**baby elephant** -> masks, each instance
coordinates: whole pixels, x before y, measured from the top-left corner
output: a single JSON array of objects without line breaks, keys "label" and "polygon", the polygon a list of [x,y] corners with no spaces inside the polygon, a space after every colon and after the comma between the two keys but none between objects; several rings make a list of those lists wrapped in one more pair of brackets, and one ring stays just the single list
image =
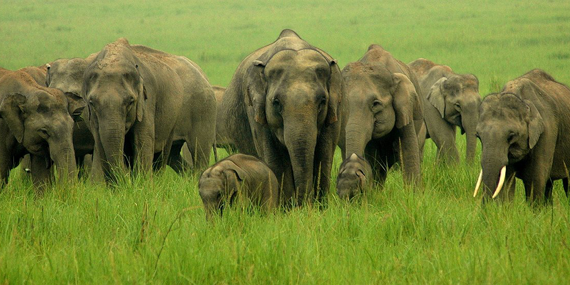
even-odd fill
[{"label": "baby elephant", "polygon": [[357,195],[362,193],[371,187],[373,181],[372,174],[372,170],[370,165],[366,159],[354,153],[351,156],[344,160],[340,167],[336,182],[338,194],[341,199],[350,199]]},{"label": "baby elephant", "polygon": [[221,215],[225,205],[231,205],[236,198],[249,200],[255,205],[259,205],[265,210],[270,210],[277,207],[279,199],[279,185],[276,176],[266,164],[253,156],[241,154],[234,154],[218,162],[204,171],[201,176],[199,182],[199,193],[204,204],[207,220],[211,220],[213,216],[217,212]]}]

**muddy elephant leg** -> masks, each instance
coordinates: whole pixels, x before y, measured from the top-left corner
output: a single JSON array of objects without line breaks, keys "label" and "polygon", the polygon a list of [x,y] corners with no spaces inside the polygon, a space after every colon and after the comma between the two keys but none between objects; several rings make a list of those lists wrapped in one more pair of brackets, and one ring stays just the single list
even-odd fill
[{"label": "muddy elephant leg", "polygon": [[215,128],[213,128],[207,124],[200,125],[194,124],[192,131],[186,139],[186,142],[193,159],[195,168],[200,169],[205,168],[209,163],[211,149],[214,144],[215,140]]},{"label": "muddy elephant leg", "polygon": [[30,155],[31,167],[31,171],[32,179],[33,183],[37,190],[36,192],[39,194],[43,194],[44,191],[51,181],[52,175],[52,162],[44,157],[39,156],[35,155]]}]

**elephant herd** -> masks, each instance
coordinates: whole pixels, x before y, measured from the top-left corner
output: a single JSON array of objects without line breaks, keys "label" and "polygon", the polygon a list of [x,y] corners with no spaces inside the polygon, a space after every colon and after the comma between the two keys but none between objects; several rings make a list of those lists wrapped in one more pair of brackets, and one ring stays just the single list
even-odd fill
[{"label": "elephant herd", "polygon": [[199,192],[209,217],[237,198],[244,198],[267,209],[322,201],[329,190],[335,148],[340,147],[343,159],[336,182],[338,196],[348,199],[360,195],[375,185],[383,185],[390,167],[399,163],[405,184],[422,188],[421,165],[425,138],[431,138],[437,146],[437,160],[443,163],[458,164],[460,156],[456,146],[456,126],[467,136],[466,161],[473,162],[478,138],[482,145],[481,163],[482,171],[476,184],[474,197],[482,186],[484,199],[499,197],[505,201],[513,198],[516,177],[522,179],[528,202],[549,201],[552,195],[553,181],[562,179],[567,195],[570,157],[570,89],[541,70],[535,69],[506,84],[500,93],[489,94],[481,101],[478,78],[471,74],[455,74],[451,68],[421,58],[406,65],[378,45],[371,45],[360,60],[348,64],[341,70],[336,60],[324,51],[308,43],[292,30],[283,30],[276,41],[251,53],[238,66],[227,88],[212,86],[199,66],[185,57],[173,55],[144,46],[131,44],[123,37],[86,58],[60,59],[40,67],[29,67],[14,71],[0,69],[0,187],[7,183],[10,170],[18,166],[24,155],[29,155],[29,167],[36,189],[44,189],[57,172],[58,179],[75,180],[84,164],[90,164],[90,180],[112,183],[126,171],[145,174],[168,165],[179,173],[189,169],[203,169],[207,166],[211,150],[222,147],[240,152],[219,161],[202,173],[199,183]]}]

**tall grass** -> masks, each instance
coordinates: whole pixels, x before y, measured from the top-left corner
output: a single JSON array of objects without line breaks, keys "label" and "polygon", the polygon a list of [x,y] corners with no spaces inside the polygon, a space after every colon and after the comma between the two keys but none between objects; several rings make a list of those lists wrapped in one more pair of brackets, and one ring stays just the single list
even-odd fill
[{"label": "tall grass", "polygon": [[[341,202],[334,193],[334,183],[325,208],[307,207],[267,214],[234,207],[213,223],[206,223],[197,188],[198,172],[179,176],[169,169],[147,177],[125,177],[114,188],[83,181],[71,187],[53,186],[41,197],[36,195],[29,180],[17,170],[13,171],[9,184],[0,193],[0,283],[255,283],[355,284],[386,283],[570,283],[570,206],[559,184],[555,185],[553,206],[533,208],[525,203],[520,182],[514,203],[482,205],[470,196],[479,170],[476,164],[451,168],[435,164],[435,144],[427,142],[422,172],[424,189],[411,189],[403,185],[399,169],[391,170],[384,188],[375,190],[353,203]],[[361,57],[370,43],[381,44],[405,63],[423,57],[450,66],[460,73],[473,73],[479,77],[481,94],[498,91],[505,82],[535,67],[543,68],[561,82],[570,83],[569,16],[570,2],[564,1],[369,1],[292,1],[277,3],[250,0],[242,1],[143,2],[133,1],[45,1],[0,1],[0,66],[11,69],[42,64],[58,58],[85,57],[120,37],[126,37],[134,44],[142,44],[191,58],[203,68],[213,84],[227,85],[237,65],[251,51],[274,40],[282,28],[293,28],[305,39],[329,52],[342,66]],[[460,152],[464,158],[465,139],[459,137]],[[337,154],[332,176],[334,181],[340,160]]]}]

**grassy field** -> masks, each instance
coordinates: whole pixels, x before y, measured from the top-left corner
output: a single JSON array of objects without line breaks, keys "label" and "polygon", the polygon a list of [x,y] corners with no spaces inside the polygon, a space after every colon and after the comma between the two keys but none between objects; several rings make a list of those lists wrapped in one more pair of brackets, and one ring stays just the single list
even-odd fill
[{"label": "grassy field", "polygon": [[[13,170],[9,185],[0,192],[0,283],[102,283],[297,284],[482,283],[505,284],[570,284],[570,206],[558,182],[555,186],[553,206],[531,208],[524,201],[520,182],[515,202],[507,205],[490,204],[484,207],[471,195],[479,169],[477,164],[448,168],[434,164],[435,145],[428,141],[422,169],[425,189],[418,192],[403,186],[400,170],[390,172],[386,186],[353,203],[340,202],[331,189],[326,208],[308,207],[266,215],[235,207],[213,225],[206,222],[197,189],[197,174],[177,175],[169,169],[150,177],[129,178],[112,188],[83,182],[73,187],[55,186],[42,197],[36,196],[28,180]],[[283,28],[292,28],[312,44],[324,49],[339,61],[341,67],[360,58],[371,43],[379,43],[405,63],[422,57],[451,66],[457,73],[473,73],[479,77],[481,96],[499,90],[505,82],[533,68],[543,68],[561,82],[570,84],[570,2],[566,1],[372,1],[288,1],[284,3],[268,1],[163,1],[159,4],[149,1],[0,1],[0,66],[10,69],[43,64],[58,58],[85,57],[120,37],[172,53],[187,56],[201,66],[214,84],[226,86],[241,59],[257,48],[273,41]],[[461,153],[464,158],[464,138],[459,138]],[[333,179],[341,160],[337,156]]]}]

